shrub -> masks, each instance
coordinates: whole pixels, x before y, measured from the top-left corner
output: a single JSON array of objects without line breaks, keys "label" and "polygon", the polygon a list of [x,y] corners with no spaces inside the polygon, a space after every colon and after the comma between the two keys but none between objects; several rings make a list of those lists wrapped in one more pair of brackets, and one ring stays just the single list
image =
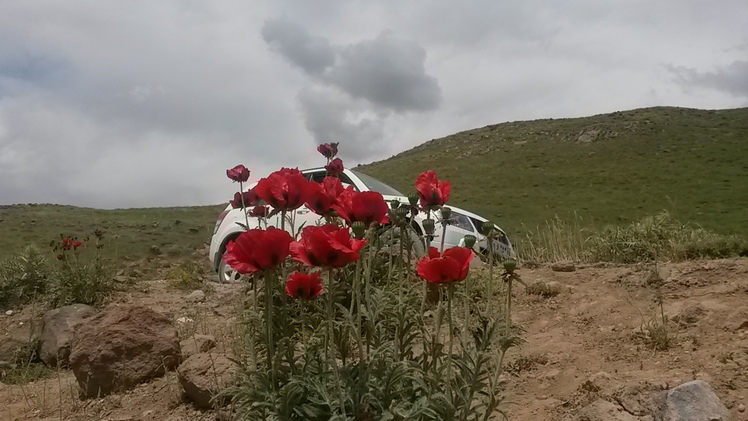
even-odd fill
[{"label": "shrub", "polygon": [[47,291],[50,275],[48,261],[37,247],[32,245],[26,247],[16,254],[0,262],[0,308],[18,304],[24,304],[42,295]]},{"label": "shrub", "polygon": [[527,234],[521,246],[521,258],[527,263],[551,262],[561,260],[596,262],[632,263],[651,262],[657,260],[670,260],[674,261],[703,258],[722,258],[736,256],[748,256],[748,241],[735,236],[720,235],[690,224],[684,224],[672,217],[666,210],[656,215],[649,216],[625,226],[608,226],[597,230],[592,227],[583,227],[578,223],[582,220],[576,217],[573,225],[556,218],[546,222],[545,226]]},{"label": "shrub", "polygon": [[112,265],[101,257],[99,250],[104,246],[101,242],[104,233],[96,230],[96,242],[90,244],[87,238],[80,241],[73,237],[60,236],[60,241],[52,242],[52,247],[57,259],[52,271],[53,280],[50,299],[53,306],[57,307],[74,303],[79,303],[91,305],[102,305],[114,291],[113,270]]}]

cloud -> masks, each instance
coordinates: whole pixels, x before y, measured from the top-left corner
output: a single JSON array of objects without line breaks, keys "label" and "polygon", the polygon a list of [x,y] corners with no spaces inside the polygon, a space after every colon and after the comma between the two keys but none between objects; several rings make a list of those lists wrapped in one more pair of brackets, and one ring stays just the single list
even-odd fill
[{"label": "cloud", "polygon": [[305,88],[299,92],[298,98],[304,113],[306,127],[319,143],[340,142],[342,146],[340,152],[342,158],[350,158],[354,161],[358,162],[382,152],[385,148],[384,139],[384,128],[385,120],[389,114],[388,112],[374,113],[367,104],[354,100],[336,90],[320,86]]},{"label": "cloud", "polygon": [[365,99],[379,106],[391,109],[398,112],[411,111],[426,111],[436,109],[440,103],[441,91],[437,80],[426,73],[424,64],[426,56],[425,49],[415,42],[398,38],[389,32],[385,32],[373,40],[367,40],[344,47],[340,53],[339,63],[325,75],[324,80],[335,86],[339,87],[354,97]]},{"label": "cloud", "polygon": [[438,109],[441,101],[441,89],[436,78],[427,74],[425,66],[426,50],[415,41],[398,38],[391,31],[385,31],[375,38],[346,45],[335,45],[323,37],[311,35],[304,27],[284,19],[272,19],[266,21],[261,30],[263,38],[273,51],[304,72],[309,77],[308,84],[300,90],[297,96],[306,127],[317,143],[340,142],[344,144],[349,157],[360,160],[377,155],[386,149],[384,145],[384,128],[387,118],[394,113],[421,112]]},{"label": "cloud", "polygon": [[264,39],[272,49],[309,74],[318,74],[335,63],[335,53],[329,41],[319,36],[312,36],[301,26],[283,19],[267,20],[262,28],[261,33]]},{"label": "cloud", "polygon": [[738,60],[711,72],[701,72],[693,68],[681,66],[668,66],[669,71],[676,75],[677,81],[682,87],[689,89],[696,86],[722,91],[737,97],[744,97],[748,98],[748,61]]}]

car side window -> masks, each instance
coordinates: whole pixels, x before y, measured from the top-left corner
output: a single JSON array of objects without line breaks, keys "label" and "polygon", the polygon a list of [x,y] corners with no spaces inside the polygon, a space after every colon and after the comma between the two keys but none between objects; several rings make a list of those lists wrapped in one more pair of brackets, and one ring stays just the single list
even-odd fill
[{"label": "car side window", "polygon": [[453,211],[451,216],[452,222],[449,224],[451,225],[471,232],[475,230],[470,220],[470,218],[465,215],[457,213]]},{"label": "car side window", "polygon": [[[311,181],[318,182],[316,183],[321,183],[327,175],[326,171],[318,171],[310,173],[306,177]],[[350,178],[345,174],[340,174],[339,178],[340,178],[342,184],[347,188],[347,185],[353,185],[355,190],[358,191],[358,189]]]}]

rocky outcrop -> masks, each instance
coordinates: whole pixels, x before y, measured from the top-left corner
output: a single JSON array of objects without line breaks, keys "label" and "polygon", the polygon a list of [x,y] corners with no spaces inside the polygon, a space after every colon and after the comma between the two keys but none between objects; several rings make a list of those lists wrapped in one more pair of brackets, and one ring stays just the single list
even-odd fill
[{"label": "rocky outcrop", "polygon": [[43,323],[39,353],[41,360],[49,366],[67,366],[69,362],[70,350],[70,345],[75,327],[84,320],[94,315],[96,311],[93,307],[83,304],[74,304],[47,311],[42,318]]},{"label": "rocky outcrop", "polygon": [[70,365],[81,389],[81,395],[85,397],[95,397],[107,395],[113,392],[128,389],[140,383],[165,374],[166,370],[175,368],[179,363],[181,356],[178,335],[169,318],[146,307],[130,305],[111,306],[79,324],[76,330],[71,344]]}]

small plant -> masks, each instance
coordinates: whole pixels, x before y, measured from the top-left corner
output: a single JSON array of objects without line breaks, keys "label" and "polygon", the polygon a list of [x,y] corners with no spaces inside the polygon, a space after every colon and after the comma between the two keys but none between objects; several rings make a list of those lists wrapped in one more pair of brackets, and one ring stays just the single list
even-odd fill
[{"label": "small plant", "polygon": [[52,275],[54,282],[51,291],[51,301],[54,306],[60,306],[75,303],[94,305],[102,305],[113,291],[114,287],[112,266],[100,256],[99,250],[105,246],[102,240],[104,236],[104,231],[96,230],[94,234],[96,239],[90,243],[88,238],[79,241],[76,237],[60,235],[60,240],[52,241],[50,245],[55,254],[57,263],[52,270]]},{"label": "small plant", "polygon": [[26,247],[18,253],[0,262],[0,308],[12,305],[28,303],[36,297],[40,297],[47,292],[50,275],[48,261],[37,247],[32,245]]},{"label": "small plant", "polygon": [[185,261],[180,263],[177,267],[171,270],[166,277],[168,283],[172,288],[191,291],[203,288],[205,285],[203,281],[206,275],[204,268],[192,261]]}]

